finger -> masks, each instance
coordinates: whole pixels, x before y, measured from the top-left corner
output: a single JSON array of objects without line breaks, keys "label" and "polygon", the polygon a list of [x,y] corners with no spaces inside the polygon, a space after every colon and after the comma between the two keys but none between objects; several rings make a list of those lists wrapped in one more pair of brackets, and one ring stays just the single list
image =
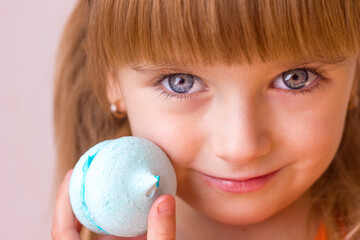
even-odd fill
[{"label": "finger", "polygon": [[176,231],[175,208],[175,201],[174,197],[168,194],[166,194],[161,196],[155,201],[150,210],[148,218],[148,227],[147,240],[174,240],[175,238]]},{"label": "finger", "polygon": [[51,229],[52,238],[55,240],[80,240],[80,235],[79,233],[81,229],[81,224],[77,220],[73,214],[70,202],[69,193],[69,184],[72,171],[73,170],[69,170],[64,179],[61,185],[57,194],[54,210],[52,231]]}]

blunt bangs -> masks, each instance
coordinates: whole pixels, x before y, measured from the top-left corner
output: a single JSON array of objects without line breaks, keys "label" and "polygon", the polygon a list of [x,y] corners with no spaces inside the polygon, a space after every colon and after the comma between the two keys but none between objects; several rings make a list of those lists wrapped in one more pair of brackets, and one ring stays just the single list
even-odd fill
[{"label": "blunt bangs", "polygon": [[106,65],[116,67],[122,64],[146,63],[163,64],[175,63],[180,64],[211,64],[217,62],[222,62],[226,64],[297,60],[302,61],[340,59],[346,57],[358,56],[360,52],[360,1],[325,0],[179,0],[104,0],[93,3],[89,33],[90,43],[96,45],[95,58],[104,60]]}]

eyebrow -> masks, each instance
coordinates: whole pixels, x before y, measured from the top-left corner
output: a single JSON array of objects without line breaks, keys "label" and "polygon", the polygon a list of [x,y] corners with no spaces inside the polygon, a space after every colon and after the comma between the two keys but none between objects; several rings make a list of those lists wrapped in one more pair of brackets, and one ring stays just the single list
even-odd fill
[{"label": "eyebrow", "polygon": [[303,61],[284,63],[280,65],[283,67],[292,68],[296,68],[299,67],[313,64],[318,66],[331,65],[338,64],[343,62],[347,59],[345,58],[340,58],[336,59],[332,59],[328,60],[325,59],[321,60],[307,61]]},{"label": "eyebrow", "polygon": [[188,71],[190,67],[191,68],[194,68],[195,66],[178,65],[174,64],[162,64],[158,65],[139,64],[131,66],[131,70],[132,69],[137,72],[143,74],[150,74],[163,71],[180,72]]},{"label": "eyebrow", "polygon": [[[163,71],[178,72],[190,71],[188,70],[190,69],[194,69],[198,66],[194,65],[188,65],[166,64],[161,64],[157,65],[153,64],[137,64],[131,66],[131,69],[141,74],[151,74]],[[295,68],[312,64],[315,64],[319,66],[330,65],[338,64],[339,63],[343,62],[347,59],[345,58],[339,58],[337,59],[325,60],[305,61],[297,61],[285,63],[276,63],[273,65],[284,67],[291,69],[291,68]]]}]

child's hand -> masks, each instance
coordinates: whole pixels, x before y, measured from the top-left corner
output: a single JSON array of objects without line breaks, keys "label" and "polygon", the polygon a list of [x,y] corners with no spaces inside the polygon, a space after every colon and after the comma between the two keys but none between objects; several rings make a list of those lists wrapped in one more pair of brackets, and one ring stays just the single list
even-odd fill
[{"label": "child's hand", "polygon": [[[148,230],[147,235],[140,236],[135,238],[123,238],[107,235],[101,235],[97,240],[119,240],[123,239],[140,240],[171,240],[175,239],[176,226],[175,223],[175,200],[171,195],[165,194],[156,199],[150,210],[148,218]],[[71,173],[71,171],[69,171],[62,183],[58,192],[54,209],[53,224],[51,232],[52,238],[54,240],[81,240],[80,233],[82,226],[76,218],[72,211],[69,196],[69,184]]]}]

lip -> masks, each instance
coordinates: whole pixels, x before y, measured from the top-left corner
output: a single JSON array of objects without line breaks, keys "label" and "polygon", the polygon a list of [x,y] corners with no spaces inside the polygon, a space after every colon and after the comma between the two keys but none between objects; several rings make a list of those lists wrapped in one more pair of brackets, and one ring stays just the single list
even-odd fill
[{"label": "lip", "polygon": [[278,170],[268,174],[251,178],[241,179],[235,179],[221,178],[208,175],[201,173],[200,174],[205,180],[205,182],[209,185],[219,189],[226,192],[233,193],[247,193],[257,191],[264,187],[276,174],[279,170]]}]

